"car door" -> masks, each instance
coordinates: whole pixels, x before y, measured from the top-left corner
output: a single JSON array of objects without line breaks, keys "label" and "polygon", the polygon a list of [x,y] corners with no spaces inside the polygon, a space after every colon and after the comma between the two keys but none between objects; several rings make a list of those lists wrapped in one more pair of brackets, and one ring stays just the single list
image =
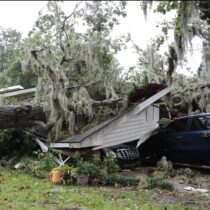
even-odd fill
[{"label": "car door", "polygon": [[202,116],[194,116],[191,122],[191,124],[188,131],[187,132],[186,142],[185,143],[187,147],[186,150],[186,155],[188,155],[191,163],[200,165],[205,164],[209,165],[210,163],[210,129],[209,131],[210,125],[210,117],[209,115],[206,115]]},{"label": "car door", "polygon": [[176,120],[170,124],[167,128],[167,130],[163,136],[162,134],[162,143],[161,150],[162,156],[164,155],[170,160],[173,162],[188,163],[190,158],[187,155],[186,157],[186,153],[188,149],[187,141],[186,141],[188,137],[188,128],[190,123],[192,119],[189,117],[185,117],[187,118],[181,118]]}]

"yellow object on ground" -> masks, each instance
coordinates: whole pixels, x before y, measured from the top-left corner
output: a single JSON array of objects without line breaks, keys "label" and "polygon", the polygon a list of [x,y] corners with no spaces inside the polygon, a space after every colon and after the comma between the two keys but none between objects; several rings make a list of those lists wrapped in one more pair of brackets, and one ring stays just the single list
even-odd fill
[{"label": "yellow object on ground", "polygon": [[55,170],[55,169],[51,171],[50,176],[50,180],[54,183],[58,184],[62,182],[63,174],[60,170]]}]

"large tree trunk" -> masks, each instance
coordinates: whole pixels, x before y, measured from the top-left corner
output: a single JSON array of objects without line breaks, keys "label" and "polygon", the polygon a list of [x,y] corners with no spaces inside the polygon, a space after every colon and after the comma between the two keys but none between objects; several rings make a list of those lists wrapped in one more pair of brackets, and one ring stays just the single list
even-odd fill
[{"label": "large tree trunk", "polygon": [[1,106],[0,109],[0,129],[13,128],[19,128],[32,127],[41,123],[45,123],[45,116],[41,108],[32,108],[34,107],[27,105],[23,105],[25,106]]}]

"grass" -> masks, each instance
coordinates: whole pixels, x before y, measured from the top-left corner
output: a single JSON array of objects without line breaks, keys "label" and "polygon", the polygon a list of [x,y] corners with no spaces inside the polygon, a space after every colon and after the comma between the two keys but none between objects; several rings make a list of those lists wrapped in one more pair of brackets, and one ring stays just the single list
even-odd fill
[{"label": "grass", "polygon": [[[199,204],[196,195],[192,195],[189,199],[189,194],[186,195],[180,195],[180,193],[150,190],[144,190],[140,187],[136,188],[103,187],[77,186],[64,186],[52,184],[48,179],[39,179],[29,175],[25,174],[21,171],[15,170],[8,170],[0,168],[0,210],[28,210],[32,209],[37,210],[78,210],[82,209],[111,210],[151,210],[155,209],[159,210],[186,209],[201,209],[201,202],[205,210],[210,208],[210,206],[207,197],[199,197]],[[183,200],[183,196],[186,198]]]}]

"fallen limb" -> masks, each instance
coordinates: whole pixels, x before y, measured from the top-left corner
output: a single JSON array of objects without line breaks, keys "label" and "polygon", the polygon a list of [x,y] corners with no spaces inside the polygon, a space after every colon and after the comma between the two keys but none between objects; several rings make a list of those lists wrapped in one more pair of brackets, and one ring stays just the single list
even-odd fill
[{"label": "fallen limb", "polygon": [[37,122],[41,122],[45,123],[46,119],[45,120],[45,115],[42,110],[41,108],[35,108],[29,105],[24,105],[22,106],[1,106],[0,109],[0,129],[15,128],[19,128],[32,127],[38,124],[37,123]]}]

